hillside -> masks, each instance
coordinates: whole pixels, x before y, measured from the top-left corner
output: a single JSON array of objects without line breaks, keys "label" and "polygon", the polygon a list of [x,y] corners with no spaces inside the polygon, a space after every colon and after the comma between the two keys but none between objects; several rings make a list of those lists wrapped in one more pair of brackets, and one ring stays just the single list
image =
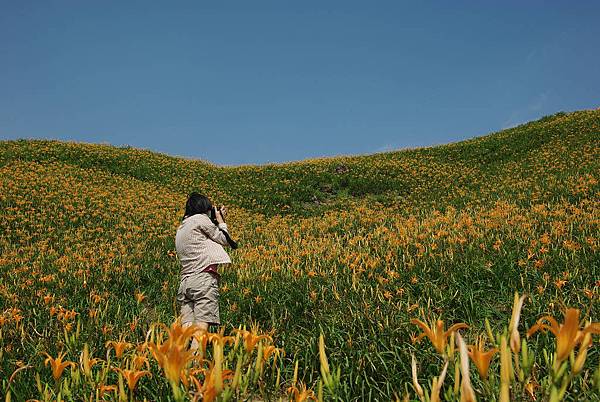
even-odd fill
[{"label": "hillside", "polygon": [[137,149],[42,140],[3,142],[0,163],[5,164],[12,160],[65,163],[74,167],[99,169],[105,172],[158,185],[173,191],[187,193],[193,189],[200,189],[229,204],[248,209],[255,209],[269,216],[274,214],[317,215],[329,209],[344,209],[347,201],[355,199],[377,201],[398,207],[425,207],[443,208],[448,205],[461,207],[474,202],[478,204],[502,199],[523,198],[522,189],[539,187],[538,201],[543,202],[569,193],[563,187],[557,195],[559,185],[546,188],[541,184],[493,183],[498,176],[531,181],[535,176],[533,169],[551,169],[542,173],[567,182],[571,174],[591,173],[596,167],[586,155],[598,151],[594,147],[598,138],[598,110],[568,114],[560,113],[517,127],[470,140],[437,147],[382,153],[365,156],[322,158],[290,163],[253,166],[221,167],[205,162],[176,158]]},{"label": "hillside", "polygon": [[[317,339],[324,332],[330,364],[342,368],[342,399],[389,399],[404,392],[411,380],[410,354],[417,353],[424,380],[439,373],[439,358],[424,341],[416,348],[410,341],[419,330],[409,320],[441,317],[447,322],[466,322],[472,326],[465,337],[473,342],[487,318],[498,331],[509,322],[514,291],[528,294],[521,323],[529,329],[542,314],[561,317],[564,306],[576,307],[596,321],[600,315],[600,227],[600,110],[556,114],[516,127],[470,140],[442,146],[360,156],[324,158],[281,164],[227,167],[129,148],[39,140],[0,141],[0,250],[0,315],[1,344],[0,378],[8,378],[20,360],[33,365],[49,384],[52,378],[39,353],[46,350],[52,357],[65,347],[74,361],[85,342],[100,356],[106,355],[106,342],[120,338],[143,340],[152,321],[171,322],[176,313],[175,299],[179,266],[174,251],[174,236],[188,192],[199,191],[230,207],[229,227],[241,248],[230,252],[234,264],[223,272],[221,287],[221,321],[229,328],[255,321],[274,334],[275,342],[286,351],[281,377],[291,379],[295,361],[299,361],[299,378],[315,389],[319,378]],[[24,398],[40,397],[28,391],[35,382],[33,370],[26,370],[13,382],[13,393]],[[168,391],[168,384],[149,381],[140,394],[151,399]],[[74,330],[79,319],[82,328],[75,341],[65,343],[63,334]],[[597,351],[588,358],[591,370],[598,366],[600,359]],[[553,338],[539,337],[539,348],[552,344]]]}]

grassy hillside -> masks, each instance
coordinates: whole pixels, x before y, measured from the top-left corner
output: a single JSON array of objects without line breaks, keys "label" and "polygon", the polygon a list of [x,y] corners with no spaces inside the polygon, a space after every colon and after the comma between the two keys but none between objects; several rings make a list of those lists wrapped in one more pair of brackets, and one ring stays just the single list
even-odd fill
[{"label": "grassy hillside", "polygon": [[[54,357],[62,350],[75,362],[87,342],[95,356],[106,356],[106,342],[125,336],[131,343],[143,342],[152,322],[171,323],[177,312],[175,303],[179,266],[174,251],[174,236],[188,192],[199,191],[230,207],[229,229],[241,248],[230,252],[234,264],[223,272],[221,287],[221,319],[227,329],[255,321],[265,330],[272,330],[275,344],[287,353],[278,365],[282,379],[277,387],[274,371],[248,392],[280,396],[291,384],[296,361],[299,379],[316,390],[321,377],[317,340],[324,333],[330,365],[341,368],[341,383],[335,392],[342,399],[388,399],[412,391],[410,370],[411,352],[417,355],[422,383],[440,372],[442,357],[425,341],[415,345],[411,341],[420,330],[409,320],[441,318],[448,323],[465,322],[472,327],[462,334],[470,344],[484,331],[485,318],[496,332],[509,324],[514,291],[527,294],[520,329],[530,328],[541,315],[549,314],[561,319],[565,307],[579,308],[583,316],[599,321],[600,260],[598,256],[600,212],[600,110],[555,114],[527,124],[467,141],[437,147],[359,156],[316,159],[290,163],[255,166],[224,167],[130,148],[36,140],[0,141],[0,250],[0,373],[2,392],[7,390],[9,376],[21,365],[33,366],[18,373],[10,383],[14,398],[41,398],[34,384],[36,371],[44,383],[53,384],[50,368],[44,367],[43,351]],[[153,361],[154,377],[140,380],[137,398],[169,398],[169,385]],[[586,365],[588,381],[574,380],[572,386],[589,395],[597,395],[589,380],[599,365],[598,347],[590,350]],[[530,348],[552,350],[553,336],[532,336]],[[486,400],[486,383],[473,379],[477,392]],[[535,356],[539,375],[546,371],[542,354]],[[513,397],[523,397],[525,390],[514,386]],[[114,385],[118,377],[115,371],[105,381]],[[446,379],[448,391],[452,391],[452,378]],[[491,365],[499,373],[499,358]]]}]

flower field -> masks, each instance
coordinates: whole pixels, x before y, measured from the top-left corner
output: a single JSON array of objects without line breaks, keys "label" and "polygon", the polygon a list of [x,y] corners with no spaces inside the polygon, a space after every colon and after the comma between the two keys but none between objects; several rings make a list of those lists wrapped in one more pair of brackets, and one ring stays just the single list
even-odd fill
[{"label": "flower field", "polygon": [[[600,400],[600,110],[557,114],[514,128],[459,143],[421,149],[256,166],[221,167],[206,162],[172,157],[134,148],[38,140],[0,141],[0,392],[6,400],[428,400]],[[201,338],[201,355],[192,357],[184,346],[193,334],[178,326],[175,299],[180,271],[173,241],[188,192],[206,193],[215,203],[228,205],[228,228],[241,247],[229,251],[233,264],[222,271],[220,298],[222,328]]]}]

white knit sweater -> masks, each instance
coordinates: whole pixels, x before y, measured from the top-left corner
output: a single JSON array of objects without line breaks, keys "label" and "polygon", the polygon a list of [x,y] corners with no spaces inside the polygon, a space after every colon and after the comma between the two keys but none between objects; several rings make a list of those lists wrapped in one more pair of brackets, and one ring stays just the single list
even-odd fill
[{"label": "white knit sweater", "polygon": [[227,225],[223,222],[217,227],[206,214],[195,214],[184,219],[178,228],[176,233],[175,242],[177,255],[181,264],[181,278],[200,271],[211,264],[226,264],[231,263],[231,259],[223,247],[229,244],[225,236],[221,231],[220,228],[227,231]]}]

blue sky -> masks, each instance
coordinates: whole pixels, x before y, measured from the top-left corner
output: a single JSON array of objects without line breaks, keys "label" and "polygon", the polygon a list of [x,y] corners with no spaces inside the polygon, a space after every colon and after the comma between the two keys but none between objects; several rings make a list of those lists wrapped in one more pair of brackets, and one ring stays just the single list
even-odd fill
[{"label": "blue sky", "polygon": [[0,1],[0,139],[45,138],[135,146],[169,154],[207,160],[220,165],[261,164],[327,156],[359,154],[453,142],[505,128],[555,112],[600,107],[600,2],[507,2],[306,1],[173,2],[129,1]]}]

